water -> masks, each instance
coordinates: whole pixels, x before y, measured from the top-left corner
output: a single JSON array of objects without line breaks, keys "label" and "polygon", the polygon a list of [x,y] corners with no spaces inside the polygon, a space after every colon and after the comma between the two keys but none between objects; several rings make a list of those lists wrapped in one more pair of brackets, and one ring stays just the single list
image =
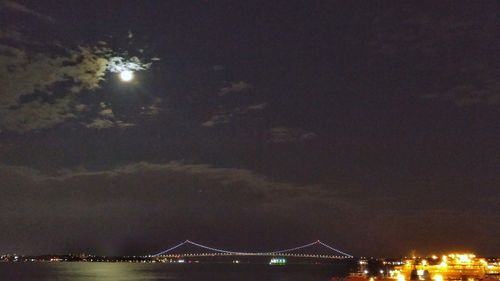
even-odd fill
[{"label": "water", "polygon": [[340,264],[320,265],[298,265],[272,266],[261,264],[165,264],[133,263],[0,263],[0,280],[13,281],[104,281],[158,281],[162,280],[177,281],[181,280],[198,281],[273,281],[326,281],[335,276],[343,276],[349,270],[348,266]]}]

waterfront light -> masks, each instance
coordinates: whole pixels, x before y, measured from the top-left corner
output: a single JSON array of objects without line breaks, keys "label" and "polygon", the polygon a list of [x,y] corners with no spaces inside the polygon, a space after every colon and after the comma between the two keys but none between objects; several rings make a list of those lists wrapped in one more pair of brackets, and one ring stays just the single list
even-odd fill
[{"label": "waterfront light", "polygon": [[442,258],[441,263],[438,265],[441,267],[446,267],[447,265],[447,256],[443,255]]}]

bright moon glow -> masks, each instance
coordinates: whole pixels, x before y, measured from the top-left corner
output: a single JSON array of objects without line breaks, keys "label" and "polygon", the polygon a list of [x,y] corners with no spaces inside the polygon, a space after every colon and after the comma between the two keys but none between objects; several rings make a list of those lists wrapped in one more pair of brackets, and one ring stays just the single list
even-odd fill
[{"label": "bright moon glow", "polygon": [[134,76],[132,71],[126,70],[121,72],[120,73],[120,79],[125,82],[128,82],[132,80]]}]

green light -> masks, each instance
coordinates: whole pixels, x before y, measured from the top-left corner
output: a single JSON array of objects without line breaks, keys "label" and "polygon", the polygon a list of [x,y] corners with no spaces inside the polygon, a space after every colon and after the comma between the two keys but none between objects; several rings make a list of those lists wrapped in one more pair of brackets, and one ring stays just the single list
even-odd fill
[{"label": "green light", "polygon": [[272,258],[269,263],[271,265],[285,265],[287,262],[285,258]]}]

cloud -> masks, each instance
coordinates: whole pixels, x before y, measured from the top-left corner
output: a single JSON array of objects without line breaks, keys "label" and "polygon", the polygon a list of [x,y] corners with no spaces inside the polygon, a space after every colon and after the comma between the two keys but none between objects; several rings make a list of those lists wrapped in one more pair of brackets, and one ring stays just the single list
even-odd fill
[{"label": "cloud", "polygon": [[133,127],[137,125],[133,123],[124,122],[119,120],[112,121],[114,120],[107,119],[103,119],[96,118],[91,121],[92,122],[84,123],[85,127],[92,129],[101,129],[118,128],[122,128]]},{"label": "cloud", "polygon": [[52,17],[42,14],[23,5],[13,1],[12,1],[5,0],[0,2],[0,9],[2,6],[4,7],[11,10],[30,15],[43,20],[47,21],[51,23],[55,23],[55,21]]},{"label": "cloud", "polygon": [[250,87],[250,85],[246,82],[242,81],[238,81],[236,82],[232,82],[229,86],[221,88],[219,92],[219,96],[224,96],[229,94],[238,93],[248,90]]},{"label": "cloud", "polygon": [[[24,132],[34,129],[50,128],[76,116],[72,112],[77,103],[71,93],[62,97],[56,97],[52,88],[55,84],[66,81],[70,81],[76,84],[75,93],[85,89],[92,90],[97,88],[105,73],[107,61],[94,53],[88,48],[81,48],[75,51],[71,51],[68,56],[51,56],[40,53],[29,53],[20,49],[0,44],[0,82],[2,86],[0,90],[0,128],[11,131]],[[36,97],[37,93],[44,93],[48,99],[53,98],[47,103]],[[23,102],[23,98],[32,96],[31,101]]]},{"label": "cloud", "polygon": [[97,129],[103,129],[115,127],[115,123],[113,121],[106,119],[95,119],[88,123],[84,125],[88,128]]},{"label": "cloud", "polygon": [[132,57],[127,59],[123,57],[117,56],[115,56],[108,59],[107,68],[110,71],[114,73],[118,73],[127,70],[136,71],[145,70],[151,67],[151,63],[144,63],[137,57]]},{"label": "cloud", "polygon": [[409,65],[405,77],[412,77],[411,83],[417,85],[412,87],[418,96],[428,99],[433,99],[451,102],[458,106],[483,105],[500,105],[500,84],[497,80],[500,76],[499,65],[497,61],[499,40],[496,35],[498,28],[498,6],[490,2],[479,5],[471,5],[466,9],[452,9],[451,2],[442,2],[442,10],[454,10],[449,13],[433,13],[424,3],[410,2],[399,4],[398,13],[385,11],[373,21],[373,37],[370,44],[376,53],[372,55],[372,59],[376,65],[377,69],[390,69],[391,65],[378,65],[384,64],[388,61],[397,61],[401,65]]},{"label": "cloud", "polygon": [[[479,84],[473,83],[467,83],[465,82],[458,85],[442,92],[438,94],[434,95],[437,99],[452,101],[459,106],[468,106],[481,104],[490,105],[496,105],[500,104],[500,81],[492,77],[488,80],[485,76],[483,82]],[[500,77],[500,72],[499,72],[496,77]]]},{"label": "cloud", "polygon": [[248,106],[247,109],[248,110],[252,111],[253,110],[261,110],[265,109],[268,105],[268,103],[264,102],[265,103],[261,103],[253,105]]},{"label": "cloud", "polygon": [[[204,164],[188,164],[176,161],[164,163],[137,162],[102,170],[90,170],[82,168],[47,171],[24,167],[0,165],[0,179],[2,183],[2,195],[0,199],[0,226],[13,225],[12,231],[0,233],[0,241],[10,241],[8,245],[0,244],[5,251],[30,252],[82,250],[85,245],[91,244],[92,253],[103,251],[99,246],[104,241],[115,250],[110,252],[108,247],[106,254],[116,254],[117,249],[131,236],[149,238],[159,235],[163,237],[173,236],[191,237],[202,230],[206,236],[216,232],[222,235],[239,235],[242,227],[238,220],[255,221],[247,227],[252,234],[269,228],[271,222],[278,230],[284,225],[298,225],[310,219],[314,221],[324,216],[326,210],[331,213],[336,210],[349,211],[352,206],[333,192],[316,185],[298,185],[278,181],[246,169],[216,167]],[[39,234],[57,238],[57,245],[49,241],[37,246],[40,240],[20,230],[27,224],[36,227]],[[150,248],[156,250],[167,243],[164,238]],[[141,244],[140,252],[147,252],[148,242]],[[13,233],[24,233],[15,239],[9,236]],[[69,244],[77,244],[73,249],[62,248]],[[63,224],[67,226],[64,232],[59,231]],[[112,242],[104,237],[114,237]],[[49,250],[39,250],[41,245]],[[11,244],[12,240],[21,244]],[[176,234],[171,233],[174,227]]]},{"label": "cloud", "polygon": [[[272,201],[289,198],[315,198],[318,194],[322,194],[319,198],[335,197],[333,193],[315,185],[297,185],[276,181],[246,169],[216,167],[206,164],[188,164],[176,161],[164,163],[138,162],[115,167],[110,169],[93,171],[81,167],[76,169],[65,169],[48,172],[43,172],[36,169],[20,166],[0,165],[0,178],[20,178],[27,182],[31,182],[41,186],[54,184],[61,181],[71,186],[71,182],[92,181],[99,178],[106,182],[137,175],[141,177],[160,177],[167,185],[169,180],[181,177],[185,180],[191,181],[196,186],[195,191],[212,192],[238,192],[242,194],[253,194],[264,200],[263,204],[267,199]],[[100,187],[105,188],[105,183]]]},{"label": "cloud", "polygon": [[153,116],[158,115],[162,110],[161,103],[162,105],[163,100],[160,98],[155,98],[151,105],[144,107],[143,107],[142,115]]},{"label": "cloud", "polygon": [[215,115],[213,116],[208,120],[202,123],[202,126],[207,127],[214,127],[223,124],[227,124],[230,122],[232,114],[222,114],[218,115]]},{"label": "cloud", "polygon": [[[226,86],[219,89],[216,96],[212,96],[213,101],[207,104],[212,105],[216,105],[216,108],[210,108],[208,118],[204,114],[205,118],[201,124],[204,127],[216,127],[221,125],[228,124],[234,121],[242,121],[249,118],[246,117],[253,117],[251,114],[264,110],[268,105],[268,103],[256,100],[252,96],[248,94],[251,87],[250,84],[244,81],[237,81],[229,83],[225,82]],[[214,67],[218,69],[219,65]]]},{"label": "cloud", "polygon": [[298,128],[278,127],[274,127],[269,130],[269,137],[271,142],[280,143],[291,142],[306,141],[314,139],[318,137],[317,134]]},{"label": "cloud", "polygon": [[221,125],[230,123],[233,118],[240,117],[244,116],[246,114],[263,110],[269,105],[265,102],[245,107],[242,109],[238,107],[230,111],[225,111],[221,110],[219,114],[214,115],[208,120],[202,123],[202,126],[207,127],[213,127]]},{"label": "cloud", "polygon": [[[51,128],[66,121],[90,114],[89,107],[79,102],[80,95],[93,91],[99,88],[107,71],[116,71],[120,69],[126,69],[143,70],[149,67],[151,63],[142,63],[136,56],[128,59],[116,55],[111,49],[104,47],[81,46],[75,49],[65,48],[57,52],[47,53],[0,43],[0,106],[0,130],[23,133],[31,130]],[[96,128],[103,128],[111,123],[97,118],[89,127]],[[155,101],[146,111],[150,114],[159,112],[159,102]],[[125,121],[111,120],[123,128],[131,124]],[[106,111],[102,111],[97,114],[102,117]]]},{"label": "cloud", "polygon": [[0,44],[0,82],[2,86],[0,94],[0,105],[4,107],[9,107],[18,104],[20,97],[32,94],[36,91],[45,92],[50,94],[49,88],[54,84],[58,82],[71,80],[78,84],[81,88],[93,89],[97,88],[104,75],[106,67],[107,60],[96,55],[88,48],[81,48],[75,51],[71,51],[69,55],[65,56],[53,56],[40,53],[29,53],[22,49]]},{"label": "cloud", "polygon": [[89,122],[82,122],[83,125],[88,128],[95,129],[121,128],[124,128],[136,126],[136,124],[129,122],[125,122],[117,118],[111,108],[102,101],[99,106],[98,117],[94,118]]},{"label": "cloud", "polygon": [[5,30],[0,30],[0,39],[4,39],[11,40],[15,42],[21,42],[26,43],[33,44],[33,42],[31,42],[26,38],[20,32],[12,30],[7,31]]},{"label": "cloud", "polygon": [[19,109],[0,109],[1,127],[6,130],[20,132],[27,132],[33,130],[50,128],[67,120],[75,118],[71,99],[68,98],[56,99],[53,103],[44,103],[37,100],[23,104]]},{"label": "cloud", "polygon": [[102,109],[99,113],[99,115],[105,117],[110,118],[114,118],[114,114],[111,108],[104,108],[106,109]]},{"label": "cloud", "polygon": [[[444,201],[434,193],[425,196],[425,200],[416,202],[412,194],[400,195],[401,190],[391,190],[390,194],[364,187],[325,186],[313,184],[295,184],[274,179],[247,169],[217,167],[205,164],[192,164],[176,161],[163,163],[138,162],[97,170],[90,170],[83,167],[44,171],[30,167],[0,165],[0,178],[2,185],[2,195],[0,199],[0,227],[10,230],[0,232],[0,247],[6,251],[24,252],[81,251],[86,244],[93,253],[103,251],[107,254],[117,254],[124,244],[129,245],[131,236],[140,240],[139,253],[159,250],[173,240],[199,237],[203,231],[203,238],[238,236],[266,234],[271,239],[279,239],[300,227],[300,232],[288,238],[291,244],[314,237],[335,237],[335,241],[350,241],[350,245],[341,247],[348,252],[385,251],[384,240],[405,237],[413,241],[421,241],[430,235],[452,238],[435,242],[430,248],[446,250],[464,244],[479,246],[485,241],[483,249],[494,251],[498,235],[490,230],[498,226],[498,200],[493,196],[474,192],[476,205],[453,194]],[[21,231],[27,227],[36,227],[40,235],[58,238],[40,245],[38,237],[33,237],[31,232]],[[466,234],[456,233],[457,227],[471,229]],[[400,244],[402,252],[408,250],[408,245]],[[75,245],[70,249],[60,247],[69,244]],[[468,205],[467,213],[461,206]],[[103,242],[107,248],[100,248]],[[446,203],[453,207],[443,207]],[[432,226],[425,229],[422,225]]]}]

